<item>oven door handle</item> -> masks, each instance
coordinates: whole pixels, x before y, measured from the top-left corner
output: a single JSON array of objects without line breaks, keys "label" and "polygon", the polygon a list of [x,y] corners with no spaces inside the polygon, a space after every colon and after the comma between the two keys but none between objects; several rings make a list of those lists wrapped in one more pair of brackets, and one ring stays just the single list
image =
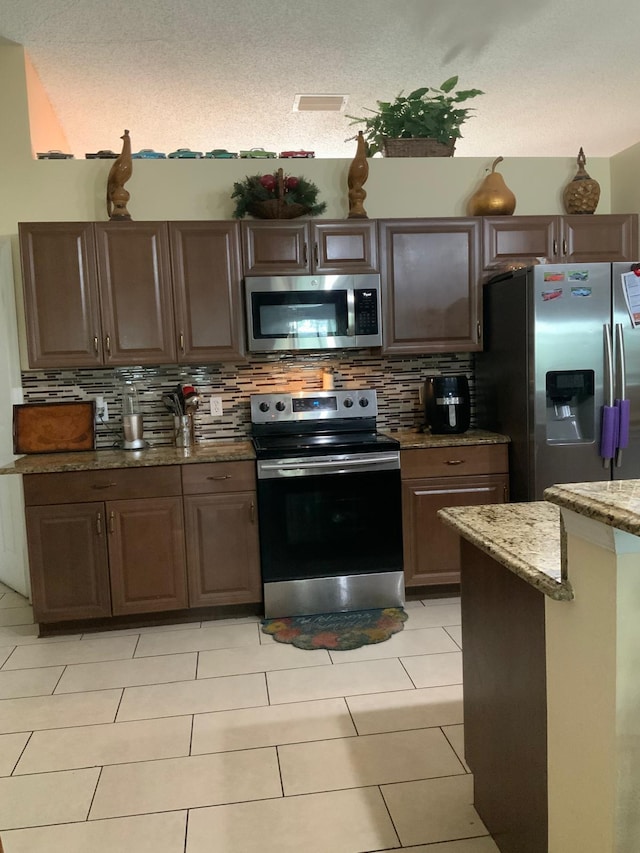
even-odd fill
[{"label": "oven door handle", "polygon": [[377,470],[384,466],[387,470],[399,469],[399,455],[396,451],[386,454],[382,454],[356,459],[342,459],[262,462],[258,463],[258,478],[302,476],[314,474],[333,474],[358,470],[365,472]]}]

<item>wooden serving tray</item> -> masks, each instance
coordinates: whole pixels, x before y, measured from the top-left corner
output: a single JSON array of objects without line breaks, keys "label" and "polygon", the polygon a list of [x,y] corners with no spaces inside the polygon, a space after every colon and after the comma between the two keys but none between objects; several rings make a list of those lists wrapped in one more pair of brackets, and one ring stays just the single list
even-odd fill
[{"label": "wooden serving tray", "polygon": [[13,410],[13,429],[14,453],[21,454],[90,450],[94,449],[95,435],[94,423],[95,417],[95,402],[74,402],[14,405]]}]

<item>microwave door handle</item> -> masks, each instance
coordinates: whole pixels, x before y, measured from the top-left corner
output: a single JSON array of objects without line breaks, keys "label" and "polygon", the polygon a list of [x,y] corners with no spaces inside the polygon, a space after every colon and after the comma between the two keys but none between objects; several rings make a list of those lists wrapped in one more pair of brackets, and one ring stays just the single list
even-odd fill
[{"label": "microwave door handle", "polygon": [[347,299],[347,336],[351,337],[355,337],[356,322],[355,311],[355,294],[353,289],[349,288],[346,293]]}]

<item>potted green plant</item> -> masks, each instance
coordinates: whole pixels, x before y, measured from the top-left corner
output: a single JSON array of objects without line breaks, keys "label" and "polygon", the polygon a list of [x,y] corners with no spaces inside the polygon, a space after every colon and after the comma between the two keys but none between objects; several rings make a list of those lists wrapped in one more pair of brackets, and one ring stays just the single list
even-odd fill
[{"label": "potted green plant", "polygon": [[453,76],[441,84],[440,88],[422,87],[405,96],[402,91],[393,102],[377,101],[377,109],[366,109],[373,115],[366,117],[347,116],[355,123],[365,123],[364,135],[367,143],[369,156],[381,151],[384,156],[453,156],[456,140],[462,136],[460,128],[470,116],[472,108],[458,106],[484,92],[477,89],[455,91],[459,76]]}]

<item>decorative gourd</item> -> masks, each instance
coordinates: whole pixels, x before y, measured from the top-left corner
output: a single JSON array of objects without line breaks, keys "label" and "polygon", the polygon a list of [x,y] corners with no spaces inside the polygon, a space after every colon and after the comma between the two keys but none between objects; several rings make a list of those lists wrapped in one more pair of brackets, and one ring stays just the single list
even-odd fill
[{"label": "decorative gourd", "polygon": [[468,204],[469,215],[511,215],[515,212],[516,202],[515,194],[507,187],[501,174],[495,171],[496,165],[504,160],[500,155],[492,164],[491,172],[486,176],[478,189],[470,198]]}]

